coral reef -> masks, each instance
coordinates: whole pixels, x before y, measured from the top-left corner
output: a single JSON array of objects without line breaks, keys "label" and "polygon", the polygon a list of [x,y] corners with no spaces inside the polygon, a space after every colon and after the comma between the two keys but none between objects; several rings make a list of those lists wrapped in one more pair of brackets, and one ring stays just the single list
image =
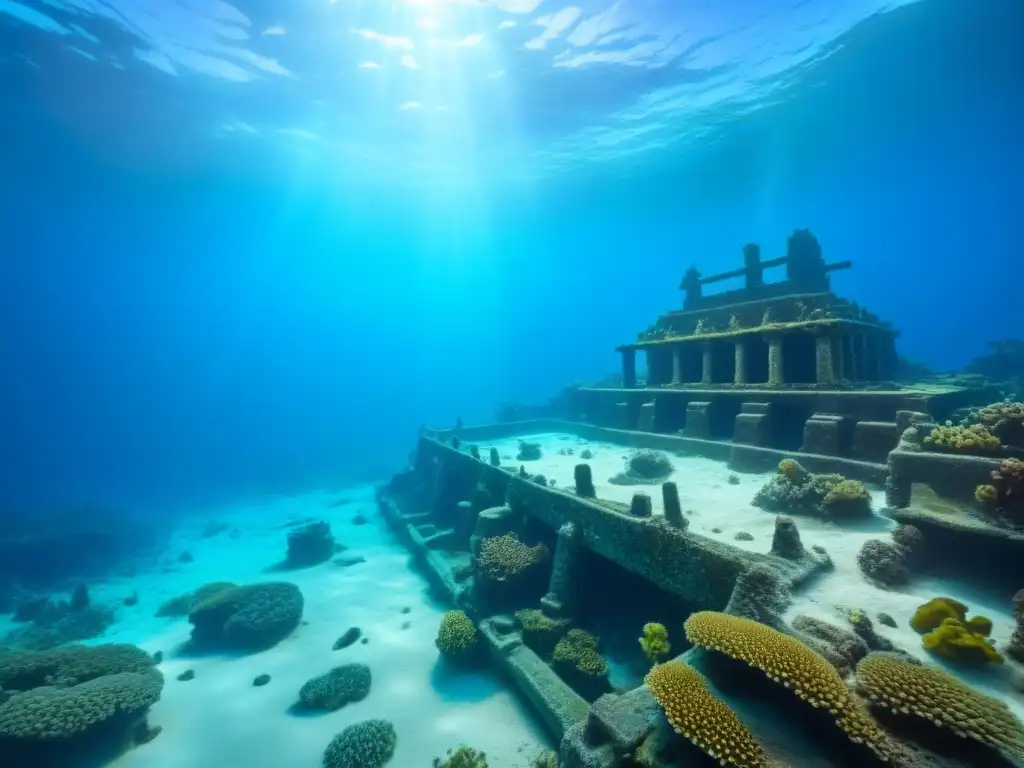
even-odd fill
[{"label": "coral reef", "polygon": [[0,687],[5,693],[0,699],[0,763],[7,765],[63,766],[80,764],[83,759],[107,761],[127,749],[156,735],[145,724],[145,716],[150,706],[160,698],[164,680],[150,656],[133,645],[101,645],[92,647],[68,646],[48,651],[0,651]]},{"label": "coral reef", "polygon": [[998,522],[1017,528],[1024,528],[1024,461],[1014,458],[1002,460],[999,468],[991,473],[991,483],[978,486],[975,491],[975,499],[985,507],[994,508]]},{"label": "coral reef", "polygon": [[444,760],[435,757],[432,763],[432,768],[488,768],[486,754],[463,745],[453,751],[449,749]]},{"label": "coral reef", "polygon": [[582,696],[591,702],[611,689],[608,679],[608,665],[599,651],[599,639],[580,629],[571,629],[556,645],[552,657],[554,668],[559,675]]},{"label": "coral reef", "polygon": [[857,662],[870,652],[866,642],[853,631],[810,616],[798,615],[792,620],[792,628],[800,640],[827,659],[844,677],[853,672]]},{"label": "coral reef", "polygon": [[946,597],[937,597],[918,607],[910,620],[911,627],[922,636],[923,647],[933,653],[946,659],[960,664],[971,665],[983,664],[987,662],[1002,663],[1004,659],[995,649],[988,637],[992,627],[991,621],[980,615],[967,620],[967,605]]},{"label": "coral reef", "polygon": [[372,681],[370,668],[362,664],[354,663],[339,666],[322,675],[310,679],[303,684],[298,693],[300,708],[305,710],[336,711],[347,704],[362,700],[369,694]]},{"label": "coral reef", "polygon": [[859,481],[847,479],[837,474],[814,474],[809,472],[793,459],[783,459],[778,465],[776,475],[755,494],[752,504],[766,510],[786,514],[805,514],[838,520],[865,517],[871,514],[871,496]]},{"label": "coral reef", "polygon": [[450,662],[462,664],[472,659],[477,650],[478,636],[476,627],[466,613],[460,610],[452,610],[445,613],[442,618],[436,639],[435,644],[442,656]]},{"label": "coral reef", "polygon": [[520,440],[518,446],[518,451],[516,457],[516,461],[532,461],[539,460],[543,457],[540,443],[531,443]]},{"label": "coral reef", "polygon": [[623,471],[610,478],[608,482],[617,485],[659,484],[668,480],[674,469],[666,454],[658,451],[644,449],[635,451],[626,459],[626,465]]},{"label": "coral reef", "polygon": [[668,639],[668,632],[664,625],[657,623],[648,623],[644,625],[642,635],[638,640],[646,658],[653,664],[657,664],[660,659],[668,655],[671,650],[671,645]]},{"label": "coral reef", "polygon": [[335,541],[328,522],[323,521],[317,521],[305,525],[290,532],[287,537],[287,551],[283,564],[283,568],[299,568],[313,566],[324,562],[332,557],[335,552]]},{"label": "coral reef", "polygon": [[857,556],[858,567],[866,577],[884,587],[893,587],[905,584],[910,580],[912,568],[919,566],[924,561],[925,545],[924,536],[916,526],[901,523],[891,533],[892,541],[888,542],[877,539],[870,539],[863,544]]},{"label": "coral reef", "polygon": [[233,589],[238,586],[229,582],[212,582],[199,587],[196,591],[177,596],[166,601],[160,606],[156,614],[159,617],[183,617],[188,615],[192,610],[194,606],[213,596],[224,589]]},{"label": "coral reef", "polygon": [[569,630],[570,624],[568,620],[550,618],[539,609],[523,609],[515,612],[515,617],[522,631],[523,640],[524,644],[544,659],[550,659],[558,642],[562,639]]},{"label": "coral reef", "polygon": [[912,663],[890,654],[871,653],[859,663],[856,672],[857,689],[875,706],[886,708],[894,715],[919,719],[950,730],[962,738],[972,739],[995,749],[1015,760],[1024,759],[1024,728],[1003,702],[976,691],[940,669]]},{"label": "coral reef", "polygon": [[541,543],[531,546],[525,544],[513,532],[482,540],[477,558],[477,573],[493,581],[506,582],[516,578],[535,567],[547,561],[550,555],[548,547]]},{"label": "coral reef", "polygon": [[739,717],[726,705],[712,695],[703,676],[684,662],[678,660],[655,666],[645,677],[645,683],[661,707],[673,729],[723,766],[731,765],[740,768],[766,768],[767,762],[763,751]]},{"label": "coral reef", "polygon": [[389,721],[381,719],[372,719],[355,723],[347,727],[332,739],[325,751],[323,758],[323,768],[383,768],[393,757],[397,739],[393,724]]},{"label": "coral reef", "polygon": [[258,651],[274,645],[289,635],[299,625],[304,605],[303,596],[296,585],[286,582],[267,582],[222,589],[193,606],[188,617],[193,627],[190,643],[192,649],[198,651],[217,650]]},{"label": "coral reef", "polygon": [[822,708],[833,716],[836,723],[854,743],[865,744],[883,759],[887,759],[890,747],[884,732],[859,706],[850,694],[843,679],[829,661],[803,643],[765,625],[745,618],[709,611],[691,614],[685,624],[686,634],[691,643],[715,651],[759,669],[772,679],[784,685],[801,699],[816,708]]},{"label": "coral reef", "polygon": [[935,427],[929,435],[925,437],[923,442],[925,447],[931,450],[943,452],[978,455],[998,455],[1003,449],[1001,442],[987,427],[981,424],[967,426],[947,424]]},{"label": "coral reef", "polygon": [[1008,401],[998,402],[980,409],[977,414],[978,421],[990,430],[1003,446],[1018,448],[1024,447],[1024,403]]}]

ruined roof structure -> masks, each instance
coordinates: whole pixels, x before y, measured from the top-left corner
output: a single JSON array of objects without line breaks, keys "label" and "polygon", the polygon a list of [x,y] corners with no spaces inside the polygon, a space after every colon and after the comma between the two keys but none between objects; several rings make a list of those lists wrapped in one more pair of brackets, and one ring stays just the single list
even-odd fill
[{"label": "ruined roof structure", "polygon": [[[743,248],[744,266],[734,271],[703,277],[694,266],[687,271],[679,288],[685,292],[684,310],[665,313],[633,343],[618,347],[623,363],[623,387],[637,387],[635,356],[638,349],[648,353],[647,387],[828,388],[860,388],[890,381],[895,375],[898,360],[895,345],[896,331],[865,309],[830,292],[829,273],[852,266],[849,260],[826,265],[819,242],[809,230],[796,230],[789,239],[785,256],[762,262],[759,245],[751,243]],[[704,286],[734,278],[744,279],[744,287],[705,297]],[[763,276],[766,269],[785,266],[786,280],[767,284]]]}]

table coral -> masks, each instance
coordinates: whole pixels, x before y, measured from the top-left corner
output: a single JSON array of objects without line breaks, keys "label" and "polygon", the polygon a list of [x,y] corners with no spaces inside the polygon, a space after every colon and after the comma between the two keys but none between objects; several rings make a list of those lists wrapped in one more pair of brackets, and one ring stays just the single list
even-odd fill
[{"label": "table coral", "polygon": [[864,658],[858,665],[856,673],[857,688],[875,705],[888,708],[895,714],[920,718],[940,727],[948,728],[961,737],[975,740],[994,748],[1017,760],[1024,759],[1024,727],[1003,702],[976,691],[939,668],[912,663],[890,654],[874,653]]},{"label": "table coral", "polygon": [[772,680],[783,685],[813,707],[827,710],[852,742],[867,745],[880,759],[887,760],[891,749],[883,730],[861,709],[848,690],[845,683],[833,665],[824,657],[798,640],[752,620],[711,611],[701,611],[691,615],[684,624],[687,637],[693,644],[716,651],[734,659],[742,661],[762,671]]},{"label": "table coral", "polygon": [[684,662],[677,660],[655,666],[645,677],[645,683],[661,707],[673,729],[724,766],[731,765],[740,768],[765,768],[767,762],[763,751],[739,717],[726,705],[711,693],[703,676]]}]

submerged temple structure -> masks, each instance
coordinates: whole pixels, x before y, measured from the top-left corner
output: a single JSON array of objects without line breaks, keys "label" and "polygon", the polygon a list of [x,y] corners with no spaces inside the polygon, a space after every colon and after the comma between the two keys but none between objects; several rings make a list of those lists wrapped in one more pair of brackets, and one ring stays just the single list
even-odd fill
[{"label": "submerged temple structure", "polygon": [[[744,246],[742,268],[705,277],[693,266],[682,277],[683,309],[664,313],[633,342],[617,347],[622,363],[622,386],[579,389],[574,418],[605,427],[710,440],[882,462],[903,429],[898,413],[931,413],[936,405],[943,411],[961,405],[963,391],[955,387],[917,388],[896,383],[899,361],[896,349],[897,330],[866,309],[831,292],[830,273],[852,267],[849,261],[826,263],[816,236],[806,229],[792,233],[784,256],[762,261],[759,245]],[[742,287],[706,296],[704,286],[742,278]],[[766,270],[785,267],[785,280],[767,282]],[[645,355],[646,377],[638,376],[638,353]]]}]

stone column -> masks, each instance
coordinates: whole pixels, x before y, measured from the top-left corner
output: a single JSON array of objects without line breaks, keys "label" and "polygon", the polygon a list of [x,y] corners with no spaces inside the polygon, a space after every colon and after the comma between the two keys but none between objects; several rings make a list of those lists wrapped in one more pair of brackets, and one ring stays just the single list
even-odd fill
[{"label": "stone column", "polygon": [[711,384],[713,381],[713,361],[712,346],[709,342],[702,345],[702,373],[701,384]]},{"label": "stone column", "polygon": [[880,379],[880,360],[878,339],[874,332],[864,332],[865,346],[865,380],[870,381],[876,381]]},{"label": "stone column", "polygon": [[636,388],[636,351],[633,347],[621,349],[622,359],[623,388]]},{"label": "stone column", "polygon": [[746,355],[747,345],[745,339],[740,339],[734,343],[734,384],[738,385],[747,383],[746,378]]},{"label": "stone column", "polygon": [[656,386],[659,382],[659,373],[657,369],[657,355],[656,348],[651,347],[646,349],[647,365],[647,386]]},{"label": "stone column", "polygon": [[835,377],[838,382],[846,378],[846,356],[845,333],[841,327],[833,338],[833,360]]},{"label": "stone column", "polygon": [[766,340],[769,345],[768,356],[768,386],[777,387],[784,385],[783,364],[783,336],[775,334],[767,337]]},{"label": "stone column", "polygon": [[681,344],[677,344],[672,348],[673,362],[673,370],[672,385],[679,385],[683,383],[682,368],[682,356],[683,348]]},{"label": "stone column", "polygon": [[816,383],[822,385],[830,385],[835,383],[835,373],[832,344],[832,332],[826,328],[815,332],[816,378]]},{"label": "stone column", "polygon": [[545,614],[551,617],[561,617],[572,611],[572,600],[580,566],[580,527],[574,523],[566,523],[559,527],[548,592],[541,600],[541,605]]},{"label": "stone column", "polygon": [[867,381],[870,377],[869,350],[866,334],[861,330],[857,330],[854,341],[854,357],[856,361],[857,381]]}]

